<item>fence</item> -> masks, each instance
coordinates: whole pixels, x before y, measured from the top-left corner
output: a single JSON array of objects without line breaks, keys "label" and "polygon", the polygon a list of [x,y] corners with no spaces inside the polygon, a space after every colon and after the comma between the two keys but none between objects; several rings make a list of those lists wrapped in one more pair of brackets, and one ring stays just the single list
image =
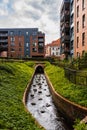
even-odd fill
[{"label": "fence", "polygon": [[87,72],[83,75],[82,76],[80,71],[79,71],[68,68],[64,68],[65,72],[65,77],[70,81],[75,84],[86,86],[87,86]]}]

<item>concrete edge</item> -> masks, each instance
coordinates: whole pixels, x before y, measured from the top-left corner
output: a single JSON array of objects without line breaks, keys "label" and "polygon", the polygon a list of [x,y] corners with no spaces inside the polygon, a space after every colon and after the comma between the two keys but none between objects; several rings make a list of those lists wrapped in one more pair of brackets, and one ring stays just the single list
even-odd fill
[{"label": "concrete edge", "polygon": [[63,115],[68,117],[69,118],[69,122],[74,123],[74,122],[76,118],[80,118],[81,120],[87,116],[87,108],[82,106],[70,101],[62,96],[56,92],[51,82],[50,81],[49,77],[47,75],[45,71],[45,77],[46,75],[47,82],[49,86],[49,88],[53,97],[54,102],[55,104],[58,108],[59,109],[60,107],[60,111]]},{"label": "concrete edge", "polygon": [[31,116],[35,119],[35,123],[38,127],[39,125],[39,128],[42,128],[44,130],[46,129],[38,123],[40,122],[36,121],[36,119],[34,117],[27,108],[26,104],[29,90],[30,90],[33,79],[33,78],[35,74],[35,72],[34,72],[29,82],[28,83],[26,88],[24,92],[22,101],[24,105],[24,107],[27,113],[31,114]]}]

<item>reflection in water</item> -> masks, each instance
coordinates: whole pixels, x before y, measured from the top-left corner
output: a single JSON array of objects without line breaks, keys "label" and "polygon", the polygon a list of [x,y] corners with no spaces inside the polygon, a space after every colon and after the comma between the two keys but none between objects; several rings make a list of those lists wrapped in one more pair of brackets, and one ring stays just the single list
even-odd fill
[{"label": "reflection in water", "polygon": [[31,88],[28,96],[27,103],[27,107],[28,109],[40,124],[47,130],[69,130],[71,129],[67,128],[63,121],[63,120],[62,116],[61,118],[53,102],[52,97],[48,88],[48,85],[46,81],[45,76],[44,74],[36,74],[34,77],[33,82],[31,86]]}]

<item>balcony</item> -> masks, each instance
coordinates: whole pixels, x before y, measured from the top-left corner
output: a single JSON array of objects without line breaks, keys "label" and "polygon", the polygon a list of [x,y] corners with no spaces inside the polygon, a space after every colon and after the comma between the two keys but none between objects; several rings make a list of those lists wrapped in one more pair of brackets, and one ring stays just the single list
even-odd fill
[{"label": "balcony", "polygon": [[7,51],[8,49],[8,44],[4,45],[0,45],[0,52],[3,51]]},{"label": "balcony", "polygon": [[68,41],[70,40],[70,36],[69,35],[65,35],[65,40]]},{"label": "balcony", "polygon": [[44,42],[44,39],[43,38],[39,38],[38,41],[39,42]]},{"label": "balcony", "polygon": [[65,28],[69,28],[69,26],[70,28],[69,23],[65,23]]},{"label": "balcony", "polygon": [[71,0],[71,4],[73,1],[75,0]]},{"label": "balcony", "polygon": [[73,54],[74,52],[73,48],[71,51],[70,49],[70,54]]},{"label": "balcony", "polygon": [[8,42],[8,39],[2,39],[4,40],[0,39],[0,43]]},{"label": "balcony", "polygon": [[73,15],[74,13],[74,8],[72,8],[71,11],[70,15]]},{"label": "balcony", "polygon": [[74,34],[72,34],[71,37],[71,41],[75,40],[74,39]]},{"label": "balcony", "polygon": [[74,27],[74,23],[72,23],[71,26],[72,29]]},{"label": "balcony", "polygon": [[4,37],[8,36],[8,33],[3,34],[5,33],[0,33],[0,37]]}]

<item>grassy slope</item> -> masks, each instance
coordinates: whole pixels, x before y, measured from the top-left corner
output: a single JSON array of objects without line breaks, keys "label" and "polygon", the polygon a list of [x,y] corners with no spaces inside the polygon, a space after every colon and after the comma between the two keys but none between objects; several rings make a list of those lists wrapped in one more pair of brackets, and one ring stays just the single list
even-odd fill
[{"label": "grassy slope", "polygon": [[64,70],[61,68],[48,64],[47,65],[45,69],[45,70],[47,73],[56,91],[66,98],[70,100],[79,104],[87,107],[87,87],[75,85],[69,82],[64,76]]},{"label": "grassy slope", "polygon": [[40,128],[36,125],[35,126],[35,121],[29,113],[26,113],[24,106],[22,102],[23,94],[25,90],[26,86],[32,75],[33,71],[33,63],[0,63],[0,130],[38,130],[42,129]]}]

